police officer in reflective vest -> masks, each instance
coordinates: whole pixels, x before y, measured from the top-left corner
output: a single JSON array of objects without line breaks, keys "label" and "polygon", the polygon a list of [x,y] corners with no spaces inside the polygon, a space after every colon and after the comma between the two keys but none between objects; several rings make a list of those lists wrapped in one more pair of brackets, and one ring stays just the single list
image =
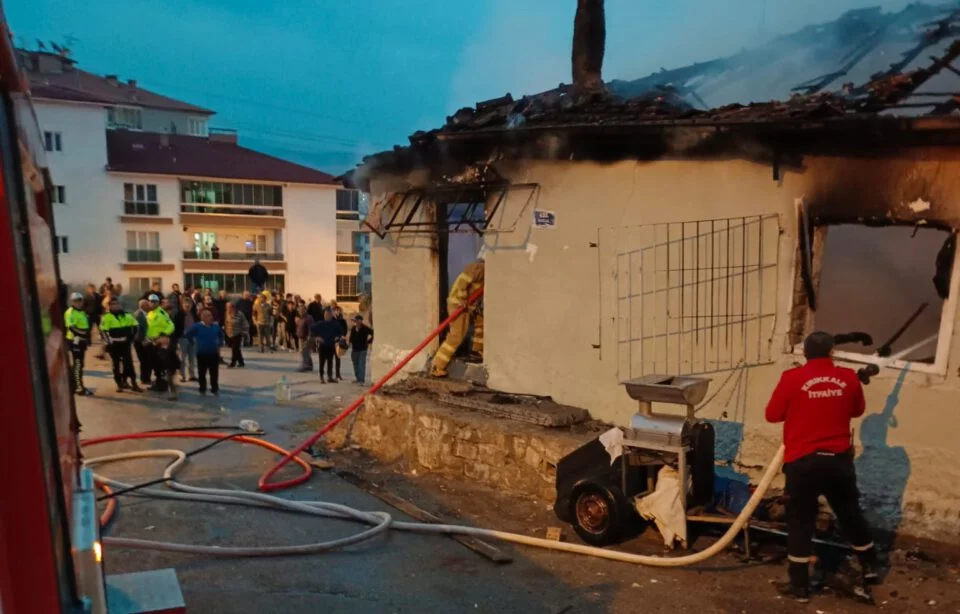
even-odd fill
[{"label": "police officer in reflective vest", "polygon": [[131,350],[132,342],[138,330],[138,322],[134,317],[123,310],[119,300],[113,296],[108,303],[109,311],[101,319],[100,328],[107,342],[107,350],[112,362],[113,376],[119,393],[128,388],[136,392],[143,391],[138,385],[132,359]]},{"label": "police officer in reflective vest", "polygon": [[174,332],[175,326],[172,320],[166,312],[160,305],[160,297],[156,294],[151,294],[148,299],[150,304],[150,310],[146,316],[147,323],[146,342],[144,349],[148,359],[147,363],[148,367],[156,377],[151,389],[163,392],[166,388],[165,374],[166,370],[164,366],[166,362],[164,353],[168,351],[175,351],[175,349],[161,348],[157,345],[158,338],[162,336],[171,336]]},{"label": "police officer in reflective vest", "polygon": [[812,540],[819,507],[819,495],[824,495],[858,556],[865,584],[874,583],[878,578],[875,550],[867,523],[860,508],[851,437],[851,420],[863,415],[865,408],[863,388],[857,374],[853,370],[836,366],[831,359],[834,342],[833,335],[814,331],[804,341],[805,365],[784,372],[766,408],[766,420],[772,423],[784,422],[783,435],[785,450],[783,471],[786,477],[789,584],[779,587],[780,591],[804,603],[810,598],[809,564],[812,558]]},{"label": "police officer in reflective vest", "polygon": [[70,350],[74,393],[80,395],[88,395],[93,394],[84,386],[83,379],[84,361],[85,353],[90,341],[90,324],[87,315],[83,309],[84,301],[83,295],[75,291],[71,296],[71,307],[67,309],[64,315],[67,342]]},{"label": "police officer in reflective vest", "polygon": [[[474,327],[469,361],[482,361],[483,345],[483,320],[482,307],[475,302],[462,314],[450,323],[448,332],[444,342],[433,357],[431,375],[435,377],[447,377],[447,367],[467,335],[471,320]],[[484,286],[485,263],[482,259],[466,266],[462,273],[458,276],[451,288],[447,300],[448,314],[465,305],[469,297]]]}]

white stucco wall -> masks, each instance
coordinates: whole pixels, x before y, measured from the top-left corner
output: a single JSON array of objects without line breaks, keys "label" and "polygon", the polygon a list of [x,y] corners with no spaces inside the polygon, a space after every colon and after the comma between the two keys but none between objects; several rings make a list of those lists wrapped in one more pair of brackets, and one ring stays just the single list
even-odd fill
[{"label": "white stucco wall", "polygon": [[67,203],[54,205],[56,235],[68,237],[69,253],[60,255],[59,260],[62,279],[69,284],[100,283],[107,274],[117,276],[119,259],[108,260],[88,257],[98,251],[106,237],[115,236],[120,230],[117,216],[122,210],[120,205],[122,194],[113,201],[116,205],[112,214],[107,213],[107,204],[111,199],[107,177],[104,171],[107,162],[105,129],[106,115],[104,108],[92,105],[63,104],[43,101],[34,103],[41,131],[61,132],[62,151],[46,152],[53,184],[65,186]]},{"label": "white stucco wall", "polygon": [[335,297],[336,279],[337,227],[336,222],[336,187],[288,185],[283,188],[284,211],[287,222],[283,238],[287,264],[285,291],[307,297],[320,292],[326,300]]},{"label": "white stucco wall", "polygon": [[[745,370],[740,398],[722,393],[701,412],[702,417],[740,422],[746,431],[737,458],[744,467],[764,465],[780,442],[780,429],[764,422],[763,410],[781,372],[797,359],[785,352],[793,300],[797,239],[795,200],[828,202],[834,210],[857,200],[866,201],[862,213],[902,214],[920,191],[932,205],[927,215],[955,221],[960,213],[960,164],[947,152],[917,152],[916,159],[887,164],[874,159],[842,160],[807,158],[804,172],[786,172],[775,182],[769,166],[738,160],[703,162],[664,161],[605,165],[569,162],[537,162],[500,169],[514,182],[535,182],[541,187],[527,210],[525,194],[508,198],[498,224],[507,228],[516,220],[516,230],[486,236],[485,362],[491,387],[511,392],[553,396],[556,401],[587,408],[594,417],[623,425],[637,408],[618,381],[616,255],[638,247],[637,229],[651,224],[775,214],[783,231],[774,245],[777,266],[769,273],[765,307],[776,315],[758,331],[774,363]],[[953,301],[947,318],[956,332],[941,343],[950,355],[944,374],[911,372],[898,381],[901,372],[886,368],[867,389],[868,415],[855,425],[860,481],[870,515],[877,526],[960,543],[960,494],[953,486],[960,478],[960,452],[954,434],[960,426],[960,322]],[[403,246],[391,239],[375,240],[372,255],[378,340],[384,356],[374,356],[374,375],[383,374],[399,355],[391,350],[410,349],[436,325],[436,256],[426,244]],[[554,229],[533,228],[532,208],[554,211],[558,220]],[[374,180],[372,198],[379,199],[389,184]],[[713,374],[715,390],[729,373]],[[863,197],[874,192],[885,198]]]}]

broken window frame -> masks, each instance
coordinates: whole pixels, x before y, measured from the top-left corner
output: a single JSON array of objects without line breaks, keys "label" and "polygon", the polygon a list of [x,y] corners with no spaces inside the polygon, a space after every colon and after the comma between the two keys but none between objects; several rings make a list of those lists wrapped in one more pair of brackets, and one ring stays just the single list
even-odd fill
[{"label": "broken window frame", "polygon": [[[940,316],[940,324],[937,337],[935,358],[933,363],[921,363],[902,360],[892,360],[874,354],[868,355],[834,349],[832,356],[838,362],[852,363],[856,365],[869,364],[896,371],[904,371],[944,376],[947,374],[954,330],[957,316],[958,298],[960,291],[960,248],[955,242],[949,285],[949,295],[944,300]],[[813,222],[813,242],[825,246],[827,233],[830,226],[843,225],[839,220],[828,222]],[[814,270],[819,270],[824,249],[818,249],[812,254]],[[814,318],[809,313],[804,326],[804,337],[814,330]],[[794,355],[803,356],[803,341],[802,339],[791,348]],[[803,285],[802,273],[799,268],[795,272],[796,283]],[[802,246],[802,238],[798,238],[798,251]],[[818,274],[814,279],[815,284],[820,283]],[[955,236],[957,231],[951,231]]]},{"label": "broken window frame", "polygon": [[[538,183],[518,183],[478,184],[474,183],[425,188],[416,188],[387,195],[385,208],[392,209],[389,220],[379,228],[365,218],[362,223],[382,240],[389,234],[433,234],[441,232],[474,232],[478,234],[510,232],[516,228],[516,220],[510,227],[496,228],[494,221],[509,193],[518,190],[529,190],[529,194],[519,215],[518,220],[528,208],[539,188]],[[416,222],[417,212],[441,199],[446,204],[467,204],[467,209],[459,211],[454,207],[446,207],[446,219],[430,221],[434,216],[424,216]],[[474,212],[483,211],[483,218],[474,218]],[[371,214],[383,215],[377,208],[372,207]]]}]

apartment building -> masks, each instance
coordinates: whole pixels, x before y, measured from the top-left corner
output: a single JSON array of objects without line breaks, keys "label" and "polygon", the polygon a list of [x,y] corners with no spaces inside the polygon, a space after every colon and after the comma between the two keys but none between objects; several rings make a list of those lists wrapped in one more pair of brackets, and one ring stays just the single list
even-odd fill
[{"label": "apartment building", "polygon": [[73,287],[100,282],[108,275],[130,295],[141,293],[157,280],[167,289],[173,283],[238,293],[248,286],[247,271],[256,259],[270,271],[270,285],[291,292],[356,300],[360,269],[360,239],[341,240],[337,203],[357,201],[356,192],[342,190],[332,175],[239,146],[237,132],[209,128],[214,111],[144,90],[134,80],[122,81],[113,75],[99,76],[79,69],[72,59],[47,52],[20,51],[20,61],[28,74],[54,183],[55,220],[62,278]]}]

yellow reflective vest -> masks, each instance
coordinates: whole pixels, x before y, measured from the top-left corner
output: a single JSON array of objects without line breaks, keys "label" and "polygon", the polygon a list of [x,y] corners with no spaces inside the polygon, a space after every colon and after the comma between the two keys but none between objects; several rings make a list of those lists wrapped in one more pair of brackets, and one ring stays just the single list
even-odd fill
[{"label": "yellow reflective vest", "polygon": [[123,342],[132,340],[138,329],[138,322],[133,316],[125,312],[117,314],[108,311],[101,319],[100,328],[106,335],[111,343]]},{"label": "yellow reflective vest", "polygon": [[169,336],[174,332],[175,326],[168,314],[162,308],[158,307],[147,313],[147,331],[146,335],[148,340],[153,340],[163,335]]},{"label": "yellow reflective vest", "polygon": [[69,340],[76,338],[88,339],[90,334],[90,324],[86,313],[82,310],[69,307],[64,314],[66,333],[66,339]]}]

